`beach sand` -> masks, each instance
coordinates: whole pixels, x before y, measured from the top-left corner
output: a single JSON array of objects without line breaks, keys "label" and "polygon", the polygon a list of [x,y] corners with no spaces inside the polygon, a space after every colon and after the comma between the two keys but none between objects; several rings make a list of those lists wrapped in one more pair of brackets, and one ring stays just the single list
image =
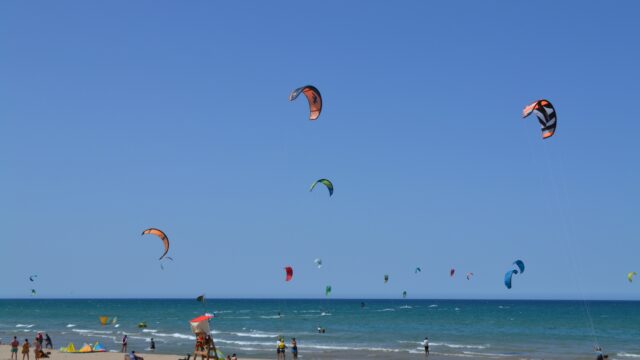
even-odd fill
[{"label": "beach sand", "polygon": [[[124,357],[125,354],[117,352],[89,353],[62,353],[57,350],[46,350],[47,352],[51,352],[49,359],[54,360],[125,360]],[[144,358],[144,360],[177,360],[185,357],[185,355],[177,355],[136,352],[136,355]],[[10,359],[10,345],[0,345],[0,360]],[[33,352],[33,345],[29,355],[31,360],[35,360],[35,356]],[[248,358],[242,357],[241,360],[265,360],[267,359]],[[18,354],[18,360],[22,360],[21,347]]]},{"label": "beach sand", "polygon": [[[125,360],[123,353],[117,352],[91,353],[62,353],[57,350],[46,350],[51,352],[49,359],[54,360]],[[324,354],[317,357],[314,355],[300,356],[299,359],[337,359],[352,360],[362,358],[351,352],[337,352],[329,354]],[[176,360],[184,358],[185,355],[160,354],[154,353],[145,353],[135,351],[137,355],[142,357],[146,360]],[[424,355],[401,353],[394,353],[396,354],[378,355],[374,357],[366,356],[367,359],[425,359]],[[0,360],[10,360],[10,345],[0,345]],[[428,357],[429,360],[448,360],[459,359],[459,357],[444,356],[436,354],[433,354]],[[238,356],[238,360],[268,360],[276,358],[274,350],[274,356],[271,358],[250,358]],[[29,355],[31,360],[35,360],[35,356],[32,347]],[[22,360],[22,355],[19,348],[18,360]],[[478,359],[488,359],[488,357],[479,356]],[[289,353],[286,360],[292,359]],[[466,358],[470,359],[473,357],[467,356]]]}]

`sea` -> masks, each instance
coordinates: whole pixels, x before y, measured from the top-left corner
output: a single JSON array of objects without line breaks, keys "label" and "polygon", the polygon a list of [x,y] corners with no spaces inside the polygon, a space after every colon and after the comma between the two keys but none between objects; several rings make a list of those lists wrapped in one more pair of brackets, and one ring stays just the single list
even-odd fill
[{"label": "sea", "polygon": [[[6,344],[14,337],[34,339],[36,332],[46,332],[52,337],[56,349],[73,342],[78,349],[82,344],[99,342],[110,351],[119,351],[122,335],[128,334],[130,351],[148,352],[150,338],[154,338],[157,353],[184,354],[193,352],[195,336],[190,331],[189,320],[205,313],[215,314],[210,323],[215,344],[226,354],[236,353],[240,357],[275,358],[276,338],[284,336],[289,346],[292,336],[297,339],[301,359],[421,359],[425,357],[422,341],[428,336],[431,347],[430,359],[595,359],[594,346],[601,346],[610,359],[640,359],[640,301],[517,301],[495,300],[348,300],[326,299],[313,300],[207,299],[204,304],[191,299],[23,299],[19,300],[0,300],[0,340]],[[117,317],[116,322],[101,326],[99,316]],[[146,323],[146,328],[137,327],[140,322]],[[318,327],[326,329],[324,333],[318,333]]]}]

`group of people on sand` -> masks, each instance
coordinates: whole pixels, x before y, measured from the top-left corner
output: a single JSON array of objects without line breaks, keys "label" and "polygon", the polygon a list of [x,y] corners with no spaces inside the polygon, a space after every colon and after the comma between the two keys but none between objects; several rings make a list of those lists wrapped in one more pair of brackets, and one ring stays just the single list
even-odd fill
[{"label": "group of people on sand", "polygon": [[[43,350],[43,342],[44,344],[44,349],[52,349],[53,347],[52,340],[48,334],[43,335],[40,331],[35,337],[34,346],[34,351],[35,359],[48,358],[50,353]],[[10,344],[11,348],[11,360],[18,360],[18,351],[20,347],[20,343],[15,335]],[[25,339],[23,344],[21,352],[22,356],[22,360],[29,360],[30,358],[29,351],[30,353],[31,344],[28,339]]]},{"label": "group of people on sand", "polygon": [[[286,356],[286,351],[287,347],[285,343],[285,341],[283,337],[278,338],[277,347],[277,360],[285,360]],[[298,357],[298,351],[297,342],[296,338],[292,338],[291,341],[291,351],[293,359],[297,359]]]}]

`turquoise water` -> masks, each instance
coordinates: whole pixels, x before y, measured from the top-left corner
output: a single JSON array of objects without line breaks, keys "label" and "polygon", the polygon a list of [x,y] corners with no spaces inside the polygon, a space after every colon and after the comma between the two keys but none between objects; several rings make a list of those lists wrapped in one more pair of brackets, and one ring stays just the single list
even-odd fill
[{"label": "turquoise water", "polygon": [[[0,338],[5,344],[13,335],[32,339],[37,331],[49,332],[56,348],[71,342],[78,346],[85,342],[99,341],[110,350],[119,350],[119,342],[124,333],[129,334],[129,348],[141,352],[148,347],[149,338],[154,337],[159,353],[183,354],[193,351],[194,338],[190,332],[188,320],[205,312],[215,313],[212,323],[216,344],[226,353],[235,352],[242,356],[274,357],[276,336],[297,337],[302,358],[336,359],[381,358],[405,359],[423,358],[420,342],[426,335],[431,339],[433,358],[442,357],[544,359],[594,359],[593,345],[598,342],[613,359],[640,358],[640,302],[620,302],[612,301],[590,302],[587,309],[580,301],[364,300],[365,306],[358,300],[210,300],[204,306],[193,300],[37,300],[0,300]],[[119,317],[117,325],[101,326],[97,318],[102,315]],[[148,329],[138,329],[136,324],[143,321],[148,324]],[[326,334],[317,334],[318,325],[326,328]]]}]

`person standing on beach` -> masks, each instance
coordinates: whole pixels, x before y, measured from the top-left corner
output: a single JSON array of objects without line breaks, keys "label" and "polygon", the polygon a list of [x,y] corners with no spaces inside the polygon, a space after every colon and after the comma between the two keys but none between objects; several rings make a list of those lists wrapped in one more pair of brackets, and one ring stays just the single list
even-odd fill
[{"label": "person standing on beach", "polygon": [[40,341],[38,341],[38,337],[36,337],[36,341],[34,346],[34,350],[35,358],[36,360],[40,359],[40,354],[42,350],[42,346]]},{"label": "person standing on beach", "polygon": [[52,349],[53,349],[52,340],[48,334],[49,333],[45,334],[45,348]]},{"label": "person standing on beach", "polygon": [[291,346],[291,350],[292,356],[294,360],[298,358],[298,351],[296,338],[292,338]]},{"label": "person standing on beach", "polygon": [[22,346],[22,356],[23,354],[22,360],[25,360],[25,355],[26,357],[26,359],[29,360],[29,355],[30,345],[27,338],[25,341]]},{"label": "person standing on beach", "polygon": [[286,357],[285,352],[286,346],[284,340],[284,338],[280,338],[278,341],[277,346],[277,359],[280,360],[280,359],[285,360]]},{"label": "person standing on beach", "polygon": [[17,356],[19,345],[19,341],[18,341],[16,336],[14,336],[13,341],[10,343],[11,347],[11,360],[13,360],[15,354],[15,360],[18,360],[18,356]]},{"label": "person standing on beach", "polygon": [[428,358],[429,352],[429,344],[428,337],[425,337],[424,342],[423,340],[423,344],[425,351],[425,356],[427,356]]},{"label": "person standing on beach", "polygon": [[150,340],[150,349],[151,351],[155,351],[156,346],[155,345],[154,339],[152,337]]},{"label": "person standing on beach", "polygon": [[126,353],[127,351],[127,335],[125,334],[122,339],[122,346],[121,351],[122,353]]}]

